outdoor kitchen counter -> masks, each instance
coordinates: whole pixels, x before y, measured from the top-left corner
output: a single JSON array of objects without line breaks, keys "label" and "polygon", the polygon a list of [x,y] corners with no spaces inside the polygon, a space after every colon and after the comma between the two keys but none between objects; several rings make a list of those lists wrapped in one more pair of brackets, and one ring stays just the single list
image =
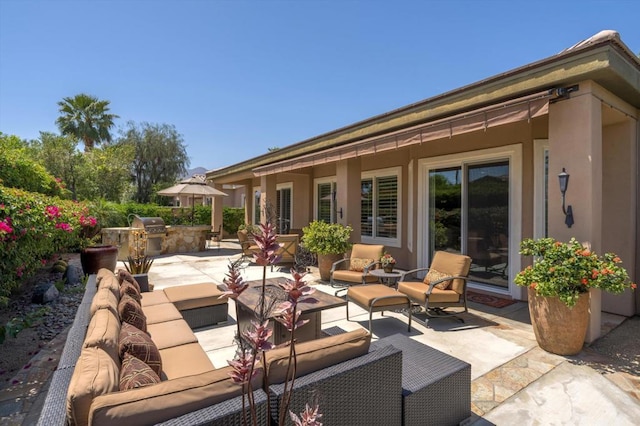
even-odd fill
[{"label": "outdoor kitchen counter", "polygon": [[194,226],[176,225],[178,226],[167,226],[166,231],[166,235],[162,243],[162,254],[183,253],[191,253],[205,250],[207,235],[211,230],[211,226],[206,225]]}]

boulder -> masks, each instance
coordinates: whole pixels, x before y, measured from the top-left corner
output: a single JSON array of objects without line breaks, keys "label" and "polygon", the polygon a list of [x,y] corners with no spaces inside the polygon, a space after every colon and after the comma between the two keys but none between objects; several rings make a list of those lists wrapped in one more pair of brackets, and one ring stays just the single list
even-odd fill
[{"label": "boulder", "polygon": [[59,292],[53,283],[43,283],[37,285],[34,289],[32,300],[33,303],[44,304],[49,303],[57,299],[59,295]]}]

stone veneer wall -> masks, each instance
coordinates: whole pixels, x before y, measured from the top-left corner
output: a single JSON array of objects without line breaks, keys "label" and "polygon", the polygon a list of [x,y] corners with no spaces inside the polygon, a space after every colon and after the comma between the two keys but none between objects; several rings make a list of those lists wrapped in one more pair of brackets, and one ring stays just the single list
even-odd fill
[{"label": "stone veneer wall", "polygon": [[211,230],[210,226],[203,225],[201,226],[167,226],[167,234],[162,243],[162,254],[179,253],[190,253],[204,251],[206,246],[206,241],[207,235]]}]

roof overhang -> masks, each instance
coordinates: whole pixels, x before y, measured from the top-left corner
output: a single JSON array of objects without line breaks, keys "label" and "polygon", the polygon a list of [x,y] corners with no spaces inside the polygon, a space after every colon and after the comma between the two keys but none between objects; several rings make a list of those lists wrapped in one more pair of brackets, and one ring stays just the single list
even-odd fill
[{"label": "roof overhang", "polygon": [[234,182],[255,177],[254,170],[273,164],[285,162],[300,157],[350,144],[432,122],[540,92],[591,79],[636,108],[640,108],[640,60],[623,44],[616,34],[581,47],[569,49],[551,57],[440,95],[371,118],[351,125],[221,169],[207,172],[207,179],[222,183]]}]

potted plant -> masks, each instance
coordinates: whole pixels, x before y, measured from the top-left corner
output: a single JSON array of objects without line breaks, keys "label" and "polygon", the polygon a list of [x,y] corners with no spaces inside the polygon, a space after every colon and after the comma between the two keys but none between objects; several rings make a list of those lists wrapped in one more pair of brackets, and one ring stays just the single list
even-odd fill
[{"label": "potted plant", "polygon": [[320,275],[322,280],[326,281],[330,279],[330,270],[332,265],[335,261],[340,260],[351,247],[349,240],[352,231],[352,227],[335,223],[331,224],[321,221],[313,221],[307,226],[303,228],[302,245],[309,251],[318,255],[318,264]]},{"label": "potted plant", "polygon": [[590,289],[599,289],[616,294],[622,293],[627,288],[636,289],[636,284],[630,282],[627,272],[621,265],[621,259],[612,252],[599,256],[573,238],[567,244],[551,238],[527,239],[521,242],[521,255],[534,256],[534,263],[518,273],[514,280],[517,285],[528,287],[530,316],[538,344],[547,351],[561,355],[572,355],[581,351],[583,345],[589,320],[589,311]]},{"label": "potted plant", "polygon": [[99,269],[104,268],[114,271],[117,263],[118,248],[113,245],[101,245],[96,243],[101,239],[100,233],[101,227],[95,217],[82,214],[79,218],[79,222],[80,226],[79,235],[80,255],[82,268],[84,274],[93,274],[98,273]]},{"label": "potted plant", "polygon": [[128,256],[124,267],[131,273],[143,292],[149,291],[149,286],[148,273],[153,263],[153,259],[152,259],[146,255],[147,239],[147,232],[143,230],[141,231],[133,231],[132,234],[133,237],[131,249],[131,255]]},{"label": "potted plant", "polygon": [[391,254],[385,252],[383,256],[380,259],[380,263],[385,272],[392,272],[395,266],[396,262],[395,258],[392,257]]}]

